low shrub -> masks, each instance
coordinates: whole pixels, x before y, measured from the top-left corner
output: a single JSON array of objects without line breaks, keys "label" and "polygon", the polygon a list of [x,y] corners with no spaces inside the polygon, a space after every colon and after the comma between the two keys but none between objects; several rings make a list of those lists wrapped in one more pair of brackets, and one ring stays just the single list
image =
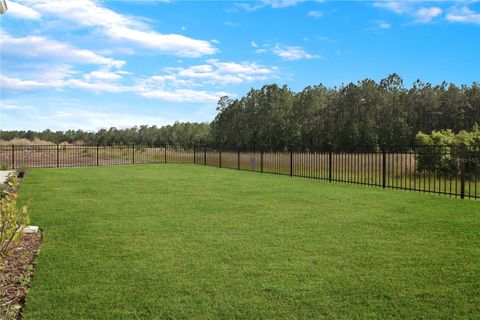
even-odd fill
[{"label": "low shrub", "polygon": [[[0,266],[3,265],[3,260],[10,252],[12,245],[17,243],[21,240],[22,232],[21,232],[24,227],[29,224],[28,206],[24,205],[19,209],[17,205],[18,194],[16,192],[19,186],[19,180],[15,177],[11,177],[2,188],[0,195]],[[27,204],[31,202],[31,199],[28,199]]]},{"label": "low shrub", "polygon": [[430,134],[419,132],[416,136],[416,150],[418,155],[417,168],[418,171],[428,171],[441,173],[447,175],[458,174],[463,161],[464,163],[465,173],[469,175],[477,173],[480,167],[479,163],[480,145],[480,128],[477,124],[472,131],[460,131],[457,135],[450,129],[446,130],[434,131]]},{"label": "low shrub", "polygon": [[25,175],[28,169],[28,166],[25,164],[21,164],[18,169],[18,176],[19,178],[23,178]]}]

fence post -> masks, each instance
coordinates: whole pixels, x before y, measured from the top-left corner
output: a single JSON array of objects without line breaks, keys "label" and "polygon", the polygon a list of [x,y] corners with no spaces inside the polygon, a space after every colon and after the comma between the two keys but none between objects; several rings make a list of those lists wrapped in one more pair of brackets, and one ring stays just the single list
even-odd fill
[{"label": "fence post", "polygon": [[12,145],[11,149],[12,157],[12,169],[16,168],[15,167],[15,148],[13,144]]},{"label": "fence post", "polygon": [[329,158],[328,165],[329,171],[329,175],[328,179],[330,183],[332,180],[332,173],[333,167],[332,169],[333,163],[333,154],[331,146],[329,148]]},{"label": "fence post", "polygon": [[460,195],[461,199],[464,199],[465,197],[465,181],[466,167],[465,163],[466,161],[466,153],[465,146],[463,143],[460,147]]},{"label": "fence post", "polygon": [[237,153],[237,170],[240,170],[240,151],[238,148]]},{"label": "fence post", "polygon": [[96,150],[96,166],[99,166],[99,146],[97,143]]},{"label": "fence post", "polygon": [[56,155],[56,165],[58,169],[59,166],[59,144],[57,144],[56,147],[57,154]]},{"label": "fence post", "polygon": [[387,154],[386,147],[384,144],[382,147],[382,187],[385,188],[386,188],[386,170]]},{"label": "fence post", "polygon": [[219,167],[222,168],[222,151],[220,146],[219,149]]},{"label": "fence post", "polygon": [[263,164],[264,152],[263,150],[261,151],[260,164],[261,173],[263,173]]},{"label": "fence post", "polygon": [[193,154],[194,152],[193,159],[193,164],[196,164],[196,147],[194,144],[193,149]]},{"label": "fence post", "polygon": [[293,177],[293,151],[290,151],[290,177]]},{"label": "fence post", "polygon": [[167,161],[167,146],[165,143],[164,148],[164,162],[166,165]]},{"label": "fence post", "polygon": [[204,165],[206,166],[207,163],[206,158],[206,147],[204,147]]},{"label": "fence post", "polygon": [[135,164],[135,144],[132,144],[132,164]]}]

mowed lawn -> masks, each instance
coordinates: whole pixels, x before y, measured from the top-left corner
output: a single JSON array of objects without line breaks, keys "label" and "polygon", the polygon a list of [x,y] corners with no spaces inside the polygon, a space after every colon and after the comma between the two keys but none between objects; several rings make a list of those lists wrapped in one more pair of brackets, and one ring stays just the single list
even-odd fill
[{"label": "mowed lawn", "polygon": [[32,224],[42,226],[44,238],[24,313],[25,319],[356,319],[474,319],[480,314],[480,201],[454,199],[442,196],[340,184],[201,166],[163,164],[60,169],[32,169],[21,187],[22,198],[33,197],[31,208]]}]

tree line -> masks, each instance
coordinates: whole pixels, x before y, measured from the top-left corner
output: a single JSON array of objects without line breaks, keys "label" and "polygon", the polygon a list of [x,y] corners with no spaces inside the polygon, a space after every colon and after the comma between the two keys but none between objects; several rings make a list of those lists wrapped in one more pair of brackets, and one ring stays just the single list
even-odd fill
[{"label": "tree line", "polygon": [[177,122],[172,125],[160,126],[162,127],[145,125],[124,129],[118,129],[114,127],[108,129],[102,129],[96,132],[80,130],[54,131],[47,129],[40,132],[36,132],[31,130],[25,131],[0,131],[0,139],[4,141],[10,141],[13,139],[26,139],[33,141],[36,139],[47,141],[57,144],[63,143],[87,145],[104,145],[108,146],[117,145],[130,145],[135,144],[141,146],[162,146],[166,144],[171,145],[189,146],[196,145],[209,145],[212,143],[210,139],[210,125],[207,123],[183,123]]},{"label": "tree line", "polygon": [[102,129],[97,132],[75,131],[1,131],[1,140],[8,140],[14,138],[40,139],[59,143],[63,141],[72,142],[80,140],[87,144],[116,145],[126,144],[155,145],[174,142],[181,145],[203,144],[230,149],[283,150],[324,150],[330,147],[334,150],[352,151],[361,150],[370,151],[379,150],[384,144],[392,149],[404,149],[415,144],[415,137],[418,132],[430,133],[435,130],[450,129],[455,132],[472,130],[476,123],[480,123],[480,86],[476,83],[458,86],[444,82],[437,86],[417,80],[409,89],[405,87],[401,78],[395,73],[378,82],[368,79],[331,88],[321,85],[309,86],[300,92],[294,92],[286,85],[281,87],[275,84],[266,85],[259,89],[252,89],[243,97],[236,99],[222,97],[218,103],[218,114],[211,123],[177,123],[163,127],[143,126],[126,129]]},{"label": "tree line", "polygon": [[221,98],[218,107],[219,112],[211,125],[213,140],[220,144],[233,148],[254,147],[258,149],[274,149],[311,150],[331,148],[338,150],[352,151],[357,150],[377,150],[384,144],[393,149],[401,149],[414,145],[417,132],[429,133],[435,130],[450,129],[456,132],[463,130],[471,130],[480,119],[480,88],[476,82],[469,86],[443,83],[435,86],[418,80],[409,88],[405,88],[402,79],[395,73],[377,83],[369,79],[332,88],[328,88],[322,85],[306,87],[302,92],[294,93],[287,86],[267,85],[258,90],[253,89],[244,97],[237,99]]}]

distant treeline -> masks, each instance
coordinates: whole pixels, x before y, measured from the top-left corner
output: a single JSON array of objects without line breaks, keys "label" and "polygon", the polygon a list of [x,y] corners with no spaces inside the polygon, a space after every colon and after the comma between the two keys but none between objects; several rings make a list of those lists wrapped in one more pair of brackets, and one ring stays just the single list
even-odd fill
[{"label": "distant treeline", "polygon": [[393,148],[402,149],[415,143],[416,133],[421,132],[429,133],[435,130],[450,129],[456,132],[463,130],[472,130],[476,123],[480,123],[480,88],[478,84],[457,86],[453,84],[443,83],[435,86],[418,80],[409,88],[405,88],[402,80],[397,74],[392,74],[378,83],[370,79],[331,88],[320,85],[305,88],[302,92],[295,93],[286,86],[280,87],[275,84],[267,85],[257,90],[253,89],[244,97],[237,99],[221,98],[218,103],[218,114],[211,124],[203,123],[176,123],[172,125],[160,127],[141,126],[128,129],[117,129],[101,130],[95,133],[82,131],[53,132],[48,129],[42,132],[24,131],[1,131],[1,140],[8,140],[13,138],[40,139],[59,143],[64,141],[71,142],[82,140],[85,144],[99,144],[104,145],[125,144],[160,145],[165,142],[175,142],[181,145],[204,144],[232,149],[281,150],[316,150],[330,148],[347,151],[362,150],[378,150],[383,144]]},{"label": "distant treeline", "polygon": [[71,144],[92,145],[128,145],[161,146],[165,144],[176,144],[184,146],[211,144],[210,135],[210,125],[207,123],[177,123],[160,127],[143,125],[139,127],[135,127],[126,129],[118,129],[113,127],[107,130],[103,129],[96,132],[92,132],[80,130],[56,131],[52,131],[48,129],[40,132],[30,131],[0,131],[0,139],[4,141],[10,141],[13,139],[27,139],[31,141],[38,139],[44,141],[50,141],[57,144],[66,142]]}]

